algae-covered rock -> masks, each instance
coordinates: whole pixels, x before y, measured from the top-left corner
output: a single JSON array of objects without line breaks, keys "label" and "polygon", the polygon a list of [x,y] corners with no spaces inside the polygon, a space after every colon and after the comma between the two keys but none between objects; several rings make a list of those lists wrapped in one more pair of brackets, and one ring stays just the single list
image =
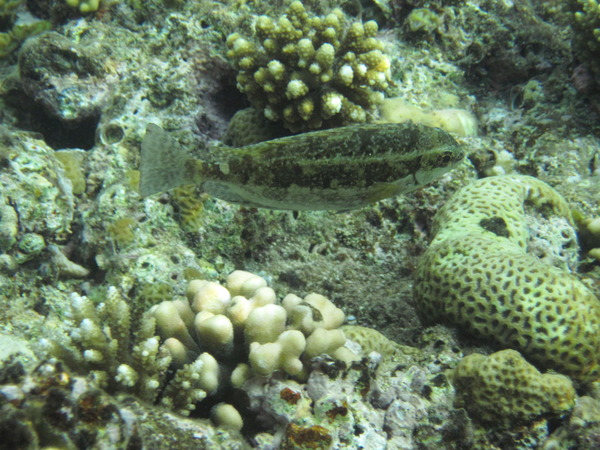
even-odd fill
[{"label": "algae-covered rock", "polygon": [[66,123],[75,123],[98,116],[111,93],[103,79],[107,72],[103,68],[103,55],[106,51],[98,46],[81,46],[70,39],[56,32],[48,32],[26,41],[19,56],[19,71],[25,92],[45,108],[48,114]]}]

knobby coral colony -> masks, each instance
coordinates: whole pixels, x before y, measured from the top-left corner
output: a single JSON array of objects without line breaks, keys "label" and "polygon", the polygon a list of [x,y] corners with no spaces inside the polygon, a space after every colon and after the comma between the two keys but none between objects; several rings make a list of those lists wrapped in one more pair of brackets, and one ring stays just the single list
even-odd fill
[{"label": "knobby coral colony", "polygon": [[573,27],[574,31],[574,48],[580,59],[592,72],[597,83],[600,83],[600,63],[597,56],[600,51],[600,5],[597,0],[577,0],[575,7],[577,10],[574,15]]},{"label": "knobby coral colony", "polygon": [[[253,376],[269,376],[277,370],[300,379],[307,375],[307,362],[316,355],[327,354],[349,363],[358,357],[345,347],[346,338],[340,327],[345,318],[344,313],[321,295],[311,294],[302,299],[290,293],[279,303],[274,292],[262,277],[243,271],[236,271],[228,276],[225,286],[205,280],[190,281],[186,300],[165,301],[151,308],[144,316],[136,333],[132,333],[129,306],[115,288],[110,288],[103,303],[95,306],[88,298],[73,294],[70,314],[74,327],[69,336],[56,336],[44,341],[49,353],[60,358],[75,370],[85,370],[103,387],[109,390],[132,393],[143,400],[158,403],[183,415],[188,415],[206,398],[215,398],[233,387],[238,387]],[[212,411],[212,417],[219,425],[240,430],[244,421],[234,406],[220,403]],[[173,377],[168,375],[169,366],[175,370]]]},{"label": "knobby coral colony", "polygon": [[383,91],[390,85],[390,61],[383,51],[383,43],[377,39],[378,25],[373,21],[348,23],[344,13],[337,8],[325,17],[309,15],[300,1],[295,1],[290,4],[286,14],[275,20],[267,16],[260,16],[255,20],[256,38],[246,38],[236,32],[227,37],[228,55],[238,72],[237,84],[240,91],[246,94],[251,103],[271,121],[282,121],[285,127],[294,132],[338,126],[367,121],[374,117],[384,97]]}]

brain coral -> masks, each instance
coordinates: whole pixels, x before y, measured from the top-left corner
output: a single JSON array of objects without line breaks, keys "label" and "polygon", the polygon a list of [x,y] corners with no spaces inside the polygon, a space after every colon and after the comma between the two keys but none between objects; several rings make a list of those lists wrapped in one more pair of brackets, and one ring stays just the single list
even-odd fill
[{"label": "brain coral", "polygon": [[530,364],[516,350],[503,350],[487,356],[480,354],[472,354],[464,358],[452,372],[451,377],[457,393],[455,402],[457,406],[464,407],[474,416],[485,422],[511,422],[532,420],[545,414],[563,414],[574,406],[576,397],[574,388],[568,377],[556,374],[542,374]]},{"label": "brain coral", "polygon": [[383,51],[383,43],[377,39],[378,25],[373,21],[348,23],[343,12],[337,8],[325,17],[308,14],[301,1],[294,1],[289,6],[286,14],[276,19],[266,16],[258,16],[255,25],[255,39],[246,38],[235,32],[227,37],[228,55],[238,72],[237,85],[241,92],[245,93],[252,104],[269,120],[283,123],[286,128],[294,132],[331,127],[366,121],[374,116],[384,97],[383,92],[390,84],[390,61]]},{"label": "brain coral", "polygon": [[600,301],[575,275],[548,264],[530,252],[528,245],[532,233],[528,228],[533,221],[559,217],[565,224],[558,234],[567,235],[572,231],[570,210],[564,199],[547,184],[529,176],[504,176],[482,179],[461,190],[439,211],[434,220],[434,238],[430,247],[421,258],[416,269],[415,296],[419,313],[425,321],[446,323],[462,327],[475,335],[492,341],[501,346],[517,349],[533,362],[543,367],[552,368],[583,382],[598,380],[600,373]]}]

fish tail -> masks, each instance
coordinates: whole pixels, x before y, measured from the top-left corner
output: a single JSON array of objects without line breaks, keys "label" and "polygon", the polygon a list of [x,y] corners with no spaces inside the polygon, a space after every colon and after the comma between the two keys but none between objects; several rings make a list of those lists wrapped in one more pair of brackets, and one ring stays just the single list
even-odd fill
[{"label": "fish tail", "polygon": [[185,164],[188,156],[175,140],[170,137],[168,133],[155,124],[149,124],[142,142],[141,147],[140,180],[140,195],[147,196],[172,189],[182,185],[187,184],[185,178]]}]

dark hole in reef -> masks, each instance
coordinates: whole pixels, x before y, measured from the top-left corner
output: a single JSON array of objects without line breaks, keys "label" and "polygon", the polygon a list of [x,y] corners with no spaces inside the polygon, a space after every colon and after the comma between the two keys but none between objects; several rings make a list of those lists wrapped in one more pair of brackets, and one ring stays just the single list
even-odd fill
[{"label": "dark hole in reef", "polygon": [[44,137],[45,142],[51,147],[55,149],[74,148],[89,150],[95,145],[95,133],[100,117],[96,116],[83,120],[72,126],[66,126],[57,120],[46,117],[39,123],[39,129],[33,130],[40,132]]},{"label": "dark hole in reef", "polygon": [[433,392],[433,390],[430,385],[426,385],[422,387],[421,393],[427,400],[431,400],[431,396]]},{"label": "dark hole in reef", "polygon": [[230,80],[225,79],[220,81],[222,88],[213,94],[212,94],[210,99],[217,107],[224,116],[229,119],[239,110],[246,108],[250,105],[245,96],[240,93],[237,88],[233,78]]},{"label": "dark hole in reef", "polygon": [[482,228],[495,234],[498,236],[508,238],[509,234],[505,220],[502,217],[497,216],[489,218],[482,219],[479,224]]},{"label": "dark hole in reef", "polygon": [[[0,369],[0,384],[16,384],[20,382],[22,378],[26,373],[22,363],[13,355],[6,360],[4,365],[2,369]],[[0,427],[1,430],[1,424]]]},{"label": "dark hole in reef", "polygon": [[299,275],[292,271],[287,271],[289,272],[284,272],[279,275],[279,281],[287,284],[290,288],[295,289],[303,289],[306,285]]},{"label": "dark hole in reef", "polygon": [[50,309],[44,298],[39,298],[35,303],[33,306],[33,310],[39,314],[44,316],[50,313]]},{"label": "dark hole in reef", "polygon": [[76,148],[86,150],[91,149],[95,143],[95,139],[96,129],[100,119],[100,114],[96,115],[72,124],[65,124],[58,119],[47,114],[44,108],[31,99],[20,90],[15,90],[5,96],[5,100],[10,107],[14,108],[13,112],[18,121],[17,126],[22,129],[39,133],[43,136],[45,143],[54,149]]},{"label": "dark hole in reef", "polygon": [[446,346],[446,342],[442,340],[438,340],[433,344],[433,348],[436,350],[438,350],[443,348]]},{"label": "dark hole in reef", "polygon": [[37,437],[33,434],[33,430],[24,423],[22,419],[16,412],[10,411],[7,415],[9,417],[4,417],[0,423],[0,433],[3,437],[3,448],[32,448],[37,442]]}]

